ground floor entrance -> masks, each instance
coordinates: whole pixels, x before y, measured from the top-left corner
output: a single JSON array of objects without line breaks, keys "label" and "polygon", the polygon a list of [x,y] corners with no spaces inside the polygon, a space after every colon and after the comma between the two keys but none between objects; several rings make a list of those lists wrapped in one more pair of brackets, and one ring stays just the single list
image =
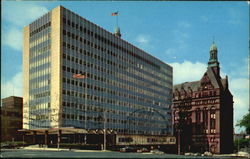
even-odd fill
[{"label": "ground floor entrance", "polygon": [[23,129],[18,131],[23,135],[23,141],[27,143],[34,144],[38,144],[43,146],[52,147],[68,148],[87,149],[94,149],[98,150],[103,149],[118,149],[122,147],[129,146],[143,147],[154,148],[164,147],[166,149],[170,146],[173,152],[176,144],[175,137],[171,136],[167,136],[161,135],[162,136],[144,135],[118,134],[112,130],[105,130],[107,131],[99,130],[88,130],[71,127],[65,127],[63,128],[37,129],[27,130]]}]

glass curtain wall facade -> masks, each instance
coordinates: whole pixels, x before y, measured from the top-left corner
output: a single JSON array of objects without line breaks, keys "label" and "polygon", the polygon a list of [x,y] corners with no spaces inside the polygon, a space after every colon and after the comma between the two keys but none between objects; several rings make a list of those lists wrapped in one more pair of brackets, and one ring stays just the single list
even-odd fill
[{"label": "glass curtain wall facade", "polygon": [[25,122],[24,125],[27,126],[27,125],[31,128],[39,128],[37,127],[50,128],[50,122],[49,118],[51,110],[50,107],[50,80],[51,58],[51,50],[50,52],[51,44],[51,15],[52,14],[48,13],[29,25],[29,58],[26,60],[29,60],[29,74],[28,78],[24,80],[29,81],[29,90],[25,90],[29,92],[29,100],[24,103],[24,106],[29,105],[29,112],[24,112],[24,120],[28,120],[30,122]]},{"label": "glass curtain wall facade", "polygon": [[[60,18],[61,24],[60,32],[61,46],[59,55],[61,62],[59,66],[61,71],[58,77],[62,77],[58,81],[61,85],[59,94],[61,99],[58,113],[60,121],[60,127],[72,127],[95,130],[99,130],[104,128],[115,131],[119,134],[137,134],[160,135],[172,134],[171,117],[172,72],[172,67],[159,60],[120,38],[65,8],[59,6],[61,14]],[[41,97],[46,104],[44,106],[36,103],[41,100],[31,92],[33,89],[31,88],[32,82],[30,81],[30,108],[36,108],[37,111],[42,111],[45,107],[48,112],[50,111],[49,106],[50,100],[55,100],[55,98],[49,98],[49,93],[48,96]],[[43,92],[49,92],[50,86],[49,75],[43,86]],[[42,67],[44,72],[49,71],[49,63],[54,61],[49,59],[49,53],[46,67]],[[86,77],[82,79],[72,78],[74,74],[82,74]],[[38,86],[40,81],[36,80],[33,84]],[[35,65],[36,71],[39,67]],[[45,51],[42,56],[45,58]],[[53,116],[46,119],[53,119]],[[36,93],[40,93],[37,88]],[[49,123],[45,122],[48,127]]]}]

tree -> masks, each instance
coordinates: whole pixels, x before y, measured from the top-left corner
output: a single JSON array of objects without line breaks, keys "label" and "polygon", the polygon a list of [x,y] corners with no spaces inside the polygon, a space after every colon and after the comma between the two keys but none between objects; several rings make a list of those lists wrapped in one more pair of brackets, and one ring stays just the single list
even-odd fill
[{"label": "tree", "polygon": [[249,147],[249,145],[250,139],[247,139],[243,138],[241,139],[236,139],[234,142],[234,150],[237,151],[238,151],[243,148]]},{"label": "tree", "polygon": [[242,119],[239,121],[238,122],[236,125],[236,126],[245,127],[247,134],[250,134],[250,114],[248,111],[248,114],[244,115]]}]

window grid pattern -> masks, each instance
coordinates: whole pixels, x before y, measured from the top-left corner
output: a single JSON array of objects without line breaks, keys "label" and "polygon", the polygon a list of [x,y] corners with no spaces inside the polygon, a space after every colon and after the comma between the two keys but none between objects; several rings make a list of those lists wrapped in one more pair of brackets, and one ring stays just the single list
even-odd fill
[{"label": "window grid pattern", "polygon": [[30,45],[29,52],[30,50],[29,63],[29,88],[30,86],[29,93],[29,105],[30,109],[29,114],[29,125],[31,129],[36,128],[49,128],[51,120],[50,111],[51,113],[50,104],[50,77],[51,69],[50,71],[51,63],[51,23],[51,13],[49,12],[37,20],[30,24],[30,36],[29,41]]},{"label": "window grid pattern", "polygon": [[[63,72],[62,97],[63,115],[62,113],[63,122],[63,126],[70,126],[89,129],[102,129],[104,126],[104,117],[106,120],[106,128],[115,130],[119,133],[142,134],[148,134],[155,135],[171,133],[171,109],[172,77],[172,68],[159,60],[147,54],[141,50],[122,40],[94,24],[84,19],[68,10],[64,9],[62,22],[63,28],[62,34],[63,38],[62,67]],[[85,75],[86,79],[74,79],[72,75],[79,73]]]}]

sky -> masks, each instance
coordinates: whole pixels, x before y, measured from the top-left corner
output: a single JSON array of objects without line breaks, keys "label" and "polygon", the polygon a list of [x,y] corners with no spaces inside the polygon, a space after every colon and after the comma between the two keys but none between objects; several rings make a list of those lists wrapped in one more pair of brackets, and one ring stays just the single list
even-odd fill
[{"label": "sky", "polygon": [[[122,36],[121,38],[142,49],[173,67],[173,79],[174,84],[190,81],[200,80],[207,68],[207,63],[209,59],[209,49],[213,41],[214,41],[218,48],[218,58],[220,63],[222,79],[227,75],[229,79],[229,88],[234,97],[234,124],[244,116],[248,112],[249,106],[249,4],[245,1],[226,1],[228,2],[211,1],[201,2],[197,1],[185,2],[177,1],[173,2],[167,1],[142,1],[138,2],[134,1],[52,1],[1,1],[1,68],[1,98],[7,97],[13,95],[18,96],[22,96],[22,47],[22,31],[23,27],[27,25],[57,6],[61,5],[110,32],[114,32],[116,24],[116,17],[110,15],[113,12],[119,11],[118,22]],[[237,127],[235,129],[237,133],[244,129]]]}]

